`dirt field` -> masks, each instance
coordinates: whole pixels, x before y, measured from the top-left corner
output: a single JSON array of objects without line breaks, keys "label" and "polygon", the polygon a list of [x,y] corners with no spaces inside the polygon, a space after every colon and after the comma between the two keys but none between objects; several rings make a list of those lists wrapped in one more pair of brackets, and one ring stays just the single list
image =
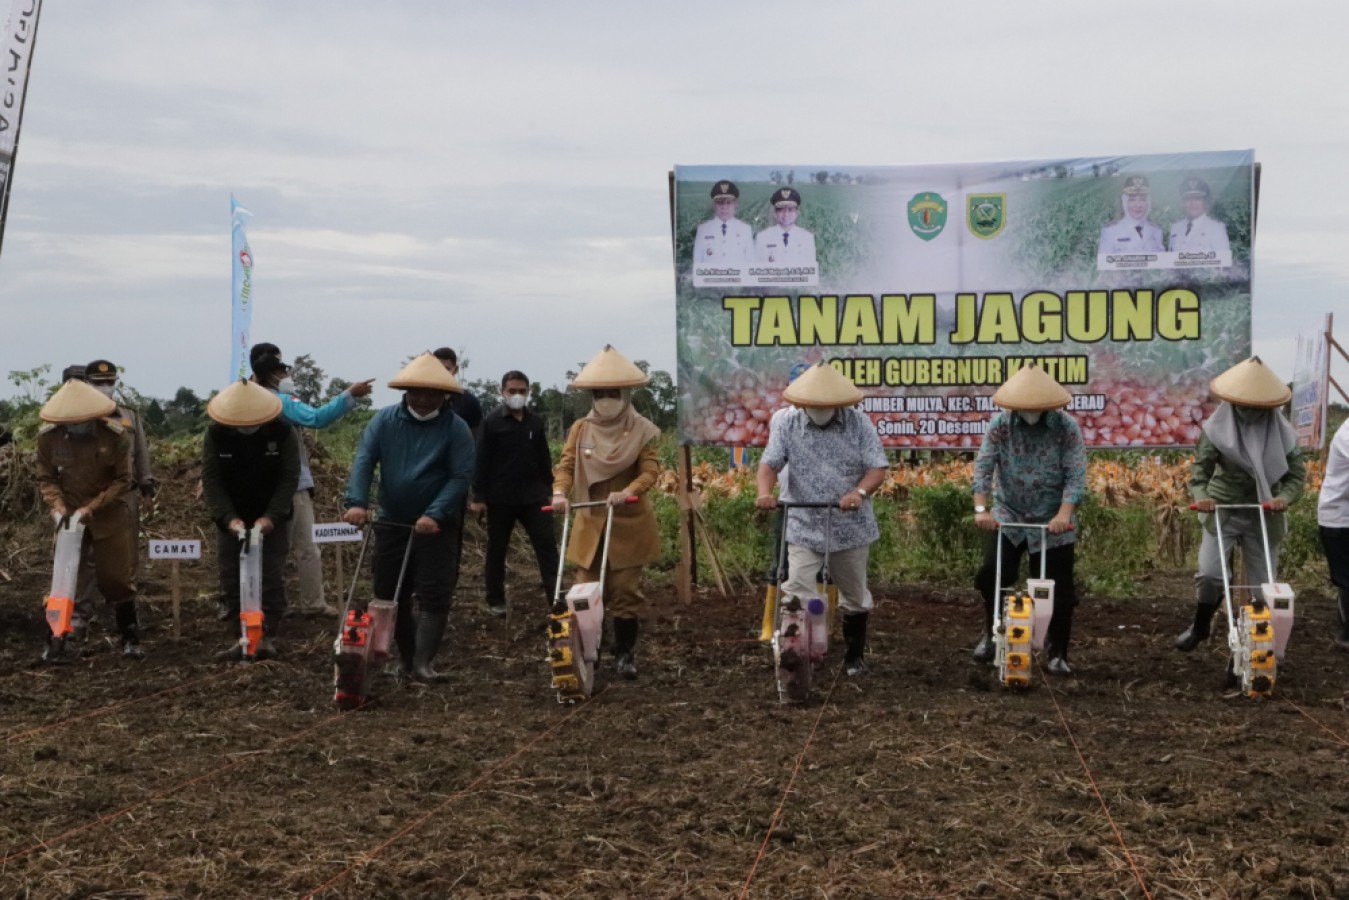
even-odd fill
[{"label": "dirt field", "polygon": [[[560,707],[547,687],[539,605],[516,610],[509,626],[486,616],[476,578],[468,575],[450,637],[452,683],[433,687],[382,682],[382,701],[340,716],[331,704],[331,622],[293,621],[282,662],[227,666],[209,660],[229,640],[205,600],[188,603],[185,640],[169,640],[163,568],[145,579],[148,660],[126,663],[101,639],[83,661],[61,668],[28,668],[40,647],[42,580],[33,573],[0,588],[0,897],[264,897],[735,897],[776,898],[993,897],[1144,897],[1224,897],[1349,897],[1349,794],[1344,788],[1349,751],[1345,657],[1332,649],[1330,601],[1304,589],[1297,632],[1273,702],[1253,702],[1222,692],[1224,658],[1217,644],[1185,657],[1169,645],[1184,623],[1186,580],[1182,574],[1143,588],[1157,599],[1119,603],[1090,597],[1079,611],[1073,677],[1006,694],[968,656],[978,618],[972,593],[881,588],[871,634],[871,678],[834,681],[838,644],[816,701],[799,708],[777,704],[766,649],[748,638],[759,617],[759,592],[679,608],[668,591],[655,592],[636,683],[614,683],[605,660],[599,695],[577,708]],[[754,868],[779,803],[783,813]]]}]

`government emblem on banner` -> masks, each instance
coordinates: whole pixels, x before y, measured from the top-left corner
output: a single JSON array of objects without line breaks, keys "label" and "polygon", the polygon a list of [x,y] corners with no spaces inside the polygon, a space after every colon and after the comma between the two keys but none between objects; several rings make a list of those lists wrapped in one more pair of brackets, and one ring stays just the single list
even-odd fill
[{"label": "government emblem on banner", "polygon": [[916,195],[910,200],[907,207],[909,226],[921,240],[930,241],[943,231],[947,220],[948,204],[940,195],[932,192],[924,192]]},{"label": "government emblem on banner", "polygon": [[990,239],[998,235],[1003,230],[1006,220],[1006,193],[997,193],[993,194],[967,194],[967,224],[971,233],[982,239]]}]

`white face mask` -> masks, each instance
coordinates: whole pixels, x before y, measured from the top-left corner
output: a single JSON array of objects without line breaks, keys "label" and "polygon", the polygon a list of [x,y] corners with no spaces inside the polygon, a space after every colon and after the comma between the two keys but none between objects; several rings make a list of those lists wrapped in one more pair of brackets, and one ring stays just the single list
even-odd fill
[{"label": "white face mask", "polygon": [[523,410],[527,404],[529,398],[525,395],[514,394],[505,396],[503,403],[507,408],[513,411]]},{"label": "white face mask", "polygon": [[296,392],[294,380],[288,376],[281,379],[278,383],[276,389],[278,393],[292,395]]},{"label": "white face mask", "polygon": [[621,413],[624,407],[624,401],[620,398],[601,398],[593,400],[593,408],[600,418],[611,418],[616,416]]},{"label": "white face mask", "polygon": [[257,433],[260,429],[261,426],[245,426],[243,427],[237,427],[237,431],[241,434],[246,435],[251,435]]},{"label": "white face mask", "polygon": [[112,399],[116,386],[115,384],[92,384],[92,386],[105,396]]},{"label": "white face mask", "polygon": [[835,417],[837,410],[834,408],[821,408],[805,407],[806,414],[815,425],[822,428],[829,424]]},{"label": "white face mask", "polygon": [[1035,425],[1042,418],[1042,411],[1018,411],[1018,414],[1025,423],[1029,425]]},{"label": "white face mask", "polygon": [[426,414],[419,414],[409,406],[407,409],[410,415],[416,420],[420,422],[425,422],[434,419],[439,415],[441,410],[438,408]]}]

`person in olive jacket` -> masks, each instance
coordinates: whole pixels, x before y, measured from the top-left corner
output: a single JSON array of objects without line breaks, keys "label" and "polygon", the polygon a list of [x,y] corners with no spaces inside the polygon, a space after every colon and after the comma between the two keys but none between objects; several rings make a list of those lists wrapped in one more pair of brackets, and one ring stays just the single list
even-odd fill
[{"label": "person in olive jacket", "polygon": [[[263,534],[261,603],[264,616],[264,635],[255,654],[258,660],[276,657],[275,637],[286,608],[284,569],[289,547],[287,523],[290,518],[300,473],[300,453],[294,428],[281,419],[282,405],[279,397],[256,383],[241,381],[222,390],[207,405],[207,414],[213,421],[205,433],[203,443],[203,493],[212,518],[217,527],[217,551],[221,592],[230,610],[229,622],[237,621],[240,604],[240,541],[256,524]],[[242,659],[243,647],[239,642],[217,655],[221,660]]]}]

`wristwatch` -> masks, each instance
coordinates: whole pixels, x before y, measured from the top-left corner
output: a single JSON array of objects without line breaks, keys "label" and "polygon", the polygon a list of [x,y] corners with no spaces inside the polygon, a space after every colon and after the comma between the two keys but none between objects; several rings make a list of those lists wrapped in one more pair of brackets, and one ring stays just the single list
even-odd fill
[{"label": "wristwatch", "polygon": [[869,496],[867,491],[859,486],[854,489],[864,500]]},{"label": "wristwatch", "polygon": [[977,505],[974,507],[974,511],[976,514],[980,514],[988,512],[987,506],[981,505]]}]

